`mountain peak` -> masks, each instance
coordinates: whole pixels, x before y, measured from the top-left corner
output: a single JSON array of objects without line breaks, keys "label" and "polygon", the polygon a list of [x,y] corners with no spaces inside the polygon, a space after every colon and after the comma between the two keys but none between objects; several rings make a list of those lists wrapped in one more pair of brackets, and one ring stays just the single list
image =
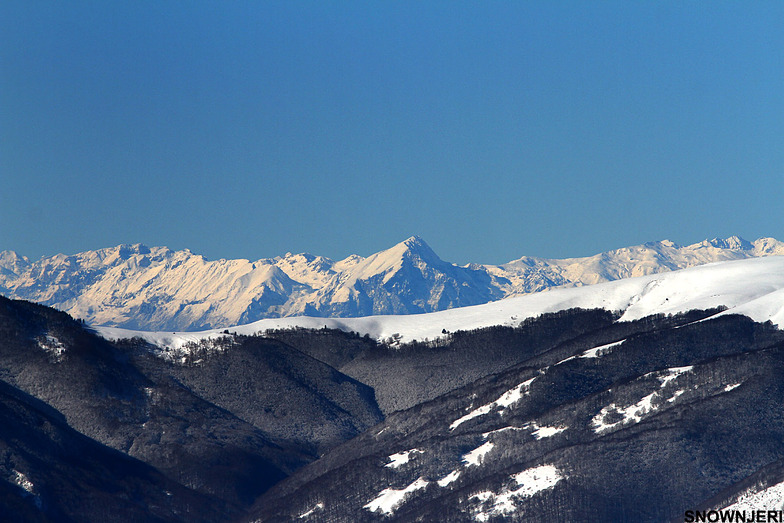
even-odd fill
[{"label": "mountain peak", "polygon": [[731,236],[725,239],[717,238],[710,240],[706,240],[706,242],[716,248],[736,250],[752,250],[754,247],[752,243],[738,236]]},{"label": "mountain peak", "polygon": [[401,242],[385,252],[402,257],[407,256],[415,256],[425,261],[432,263],[443,263],[443,261],[420,236],[414,235]]},{"label": "mountain peak", "polygon": [[30,266],[30,262],[28,258],[20,255],[14,251],[7,250],[0,252],[0,274],[7,274],[5,275],[16,277]]},{"label": "mountain peak", "polygon": [[25,257],[12,250],[5,250],[0,252],[0,261],[7,261],[16,262],[20,261],[29,262],[28,258]]},{"label": "mountain peak", "polygon": [[118,246],[117,249],[118,254],[122,259],[126,259],[133,255],[140,254],[140,255],[149,254],[151,252],[150,248],[143,244],[139,243],[135,244],[123,244]]},{"label": "mountain peak", "polygon": [[425,249],[430,249],[429,245],[428,245],[423,238],[417,235],[413,235],[397,245],[405,245],[408,249],[412,250]]}]

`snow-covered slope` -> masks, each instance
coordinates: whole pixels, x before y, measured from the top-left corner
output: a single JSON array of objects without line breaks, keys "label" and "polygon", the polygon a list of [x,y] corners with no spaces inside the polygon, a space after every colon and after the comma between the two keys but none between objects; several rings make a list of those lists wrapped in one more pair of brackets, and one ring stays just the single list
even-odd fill
[{"label": "snow-covered slope", "polygon": [[[780,327],[784,326],[784,255],[713,263],[682,270],[625,279],[588,286],[561,289],[510,298],[486,304],[424,314],[375,316],[355,318],[328,318],[294,317],[267,319],[229,329],[239,334],[262,333],[269,329],[296,327],[316,328],[329,327],[366,334],[382,340],[398,335],[401,342],[438,338],[446,332],[498,325],[515,325],[527,318],[570,308],[598,308],[622,312],[621,320],[632,320],[655,314],[673,314],[694,309],[728,308],[722,314],[742,314],[760,322],[771,321]],[[99,334],[111,339],[139,336],[161,347],[175,350],[187,342],[223,335],[220,329],[192,333],[144,332],[97,326]]]},{"label": "snow-covered slope", "polygon": [[524,257],[500,266],[486,266],[490,273],[509,280],[511,285],[502,288],[507,296],[536,292],[553,286],[576,285],[585,285],[676,270],[716,262],[784,254],[784,243],[771,238],[762,238],[752,242],[734,236],[726,239],[707,240],[687,246],[680,246],[668,240],[624,248],[582,258],[551,259]]},{"label": "snow-covered slope", "polygon": [[208,260],[187,250],[173,251],[167,248],[126,245],[68,256],[60,254],[33,262],[11,251],[0,252],[0,294],[56,307],[92,324],[151,330],[194,330],[250,323],[259,319],[291,316],[354,317],[384,314],[415,314],[475,305],[561,286],[579,286],[637,276],[660,273],[712,262],[784,254],[784,243],[767,237],[751,243],[736,237],[711,240],[684,247],[665,240],[608,252],[591,257],[560,260],[525,257],[503,265],[457,265],[441,260],[421,238],[412,237],[391,248],[365,258],[354,255],[337,262],[321,256],[289,253],[282,257],[251,260]]}]

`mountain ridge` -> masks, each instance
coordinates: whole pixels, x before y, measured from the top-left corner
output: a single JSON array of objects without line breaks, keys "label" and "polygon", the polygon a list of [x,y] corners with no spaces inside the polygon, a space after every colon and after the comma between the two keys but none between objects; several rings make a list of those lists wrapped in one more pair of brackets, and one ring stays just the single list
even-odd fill
[{"label": "mountain ridge", "polygon": [[[616,314],[621,322],[632,321],[652,315],[676,315],[692,310],[715,310],[714,315],[739,314],[761,323],[769,322],[782,328],[784,322],[784,256],[769,256],[712,263],[678,270],[581,286],[553,289],[549,291],[516,296],[494,302],[424,314],[402,315],[383,315],[353,318],[330,318],[298,317],[270,318],[232,327],[230,332],[245,335],[254,335],[284,329],[335,329],[368,337],[392,346],[419,342],[436,344],[458,332],[496,326],[514,327],[532,318],[571,309],[600,309]],[[214,329],[195,332],[145,331],[95,326],[95,330],[107,339],[142,338],[169,355],[176,355],[182,346],[190,342],[225,337],[227,329]]]},{"label": "mountain ridge", "polygon": [[338,317],[423,313],[480,304],[557,287],[586,285],[680,269],[718,261],[784,254],[784,243],[772,238],[761,238],[753,242],[734,236],[725,239],[715,238],[683,247],[667,240],[618,249],[583,258],[550,259],[525,256],[501,265],[466,264],[462,266],[442,260],[421,237],[413,236],[392,247],[366,257],[354,255],[338,261],[306,252],[256,260],[210,260],[187,249],[174,251],[166,247],[148,247],[142,244],[128,244],[70,255],[58,254],[34,262],[12,251],[0,252],[0,294],[53,306],[92,324],[146,330],[198,330],[249,323],[265,318],[295,316]]}]

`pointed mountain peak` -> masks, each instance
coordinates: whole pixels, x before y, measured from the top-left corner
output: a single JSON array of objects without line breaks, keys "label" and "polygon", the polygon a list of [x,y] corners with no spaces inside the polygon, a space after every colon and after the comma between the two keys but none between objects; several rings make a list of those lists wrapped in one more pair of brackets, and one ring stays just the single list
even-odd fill
[{"label": "pointed mountain peak", "polygon": [[20,255],[14,251],[7,250],[0,252],[0,274],[16,277],[30,266],[30,262],[28,258]]},{"label": "pointed mountain peak", "polygon": [[426,242],[420,236],[414,235],[401,242],[392,248],[395,249],[400,247],[410,251],[432,250]]},{"label": "pointed mountain peak", "polygon": [[403,243],[410,246],[421,245],[427,245],[425,241],[419,236],[418,235],[414,235],[401,242]]},{"label": "pointed mountain peak", "polygon": [[20,255],[16,252],[11,250],[0,251],[0,261],[6,262],[12,262],[16,263],[19,262],[30,263],[27,257]]},{"label": "pointed mountain peak", "polygon": [[[350,266],[344,267],[352,272],[351,281],[369,279],[378,274],[385,274],[390,275],[400,270],[403,266],[413,262],[417,264],[422,263],[433,266],[442,266],[447,263],[442,261],[434,251],[418,236],[413,236],[387,249],[376,253]],[[339,262],[335,268],[342,268],[345,262]]]},{"label": "pointed mountain peak", "polygon": [[384,252],[401,256],[417,256],[422,259],[429,262],[443,262],[440,258],[425,241],[420,237],[415,235],[410,237]]},{"label": "pointed mountain peak", "polygon": [[784,255],[784,242],[779,241],[774,238],[760,238],[753,242],[755,252],[756,252],[760,255]]}]

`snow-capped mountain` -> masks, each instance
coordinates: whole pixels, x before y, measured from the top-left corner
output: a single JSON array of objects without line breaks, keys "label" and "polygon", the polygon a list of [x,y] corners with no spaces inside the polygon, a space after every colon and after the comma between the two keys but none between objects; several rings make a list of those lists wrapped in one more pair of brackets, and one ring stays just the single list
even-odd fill
[{"label": "snow-capped mountain", "polygon": [[[326,327],[369,336],[382,342],[391,338],[401,343],[436,339],[447,333],[496,326],[517,326],[525,319],[570,309],[601,309],[621,314],[620,321],[631,321],[654,315],[668,315],[682,313],[692,310],[725,309],[717,315],[737,314],[747,316],[760,323],[771,322],[780,328],[784,327],[784,257],[772,256],[706,264],[681,270],[600,283],[595,285],[555,289],[551,291],[518,296],[490,303],[424,314],[373,316],[354,318],[331,318],[291,317],[261,320],[231,328],[234,333],[248,335],[295,327],[314,329]],[[188,342],[222,336],[222,329],[216,329],[197,332],[147,332],[108,327],[97,327],[100,334],[109,339],[140,337],[157,346],[175,351]]]},{"label": "snow-capped mountain", "polygon": [[526,257],[501,265],[457,265],[442,260],[420,237],[412,237],[395,246],[365,258],[355,255],[339,261],[309,254],[294,254],[257,260],[209,260],[188,250],[174,251],[167,248],[125,245],[67,256],[60,254],[33,262],[11,250],[0,253],[0,293],[8,297],[29,300],[55,307],[92,324],[149,330],[194,330],[250,323],[260,319],[293,316],[340,317],[422,313],[475,305],[561,286],[578,286],[690,267],[712,262],[784,254],[784,243],[768,237],[750,242],[737,237],[709,240],[683,247],[666,240],[612,251],[590,257],[559,260]]},{"label": "snow-capped mountain", "polygon": [[485,266],[490,274],[510,280],[510,287],[502,287],[506,296],[535,292],[555,286],[579,286],[676,270],[714,262],[784,254],[784,243],[771,238],[763,238],[750,242],[736,236],[730,238],[707,240],[687,246],[680,246],[669,240],[658,241],[601,253],[590,257],[559,259],[524,257],[500,266]]}]

